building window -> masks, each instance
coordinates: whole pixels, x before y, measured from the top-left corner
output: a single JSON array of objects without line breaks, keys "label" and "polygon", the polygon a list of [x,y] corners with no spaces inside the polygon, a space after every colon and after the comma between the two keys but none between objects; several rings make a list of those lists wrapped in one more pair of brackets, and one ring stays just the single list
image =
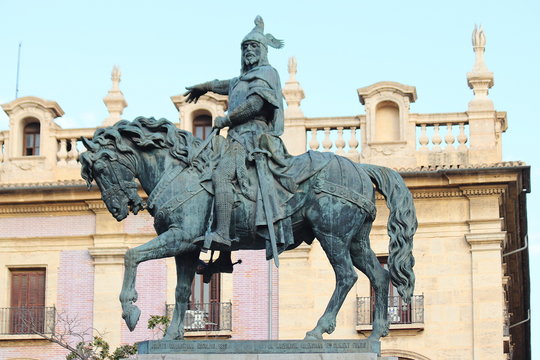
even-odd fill
[{"label": "building window", "polygon": [[204,140],[210,133],[212,129],[212,117],[208,115],[204,114],[205,115],[200,115],[195,117],[193,121],[193,132],[195,136],[200,138]]},{"label": "building window", "polygon": [[[398,292],[397,287],[390,282],[388,297],[388,320],[393,324],[407,324],[413,322],[412,315],[412,311],[411,304],[407,304],[403,301]],[[388,270],[388,257],[379,257],[378,259],[381,265],[384,269]],[[374,311],[375,301],[374,303],[375,295],[373,287],[371,290],[372,298],[372,311]]]},{"label": "building window", "polygon": [[45,318],[45,269],[39,268],[37,269],[11,269],[11,307],[9,312],[10,334],[27,334],[35,331],[44,332]]},{"label": "building window", "polygon": [[40,122],[30,122],[24,127],[23,142],[23,155],[27,156],[40,155]]},{"label": "building window", "polygon": [[220,273],[212,274],[211,282],[204,284],[202,275],[196,274],[192,284],[192,292],[185,319],[185,328],[188,330],[220,330],[220,315],[221,311],[220,294]]}]

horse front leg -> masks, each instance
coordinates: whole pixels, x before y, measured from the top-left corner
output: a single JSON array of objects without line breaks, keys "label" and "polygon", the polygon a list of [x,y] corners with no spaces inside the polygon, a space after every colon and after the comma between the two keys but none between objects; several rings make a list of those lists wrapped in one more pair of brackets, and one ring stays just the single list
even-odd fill
[{"label": "horse front leg", "polygon": [[164,337],[167,340],[179,340],[184,338],[184,322],[185,314],[191,293],[191,286],[195,273],[199,256],[199,250],[179,255],[178,254],[175,258],[177,274],[177,283],[175,293],[175,305],[173,315],[173,317]]},{"label": "horse front leg", "polygon": [[172,256],[189,251],[193,251],[196,247],[182,240],[180,236],[180,231],[175,228],[171,228],[157,237],[147,243],[128,250],[124,257],[124,266],[125,268],[122,289],[119,298],[123,311],[122,316],[131,332],[134,330],[139,319],[141,312],[139,308],[133,304],[137,299],[137,293],[135,287],[138,264],[144,261]]}]

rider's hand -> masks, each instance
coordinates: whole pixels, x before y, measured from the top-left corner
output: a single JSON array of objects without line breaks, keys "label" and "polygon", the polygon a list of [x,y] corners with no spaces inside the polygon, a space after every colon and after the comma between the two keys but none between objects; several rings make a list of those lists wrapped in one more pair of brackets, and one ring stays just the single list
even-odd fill
[{"label": "rider's hand", "polygon": [[198,84],[200,85],[189,86],[191,87],[186,87],[187,91],[182,95],[187,96],[186,102],[189,103],[197,103],[198,99],[208,91],[208,90],[203,84]]},{"label": "rider's hand", "polygon": [[231,125],[231,121],[230,121],[229,117],[225,116],[226,117],[219,116],[215,118],[214,125],[216,127],[219,129],[221,129],[223,128]]}]

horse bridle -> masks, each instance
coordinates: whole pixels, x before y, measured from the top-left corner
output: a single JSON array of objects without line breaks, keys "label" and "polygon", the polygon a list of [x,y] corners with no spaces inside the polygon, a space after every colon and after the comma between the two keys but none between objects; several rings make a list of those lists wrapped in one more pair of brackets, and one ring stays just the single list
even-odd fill
[{"label": "horse bridle", "polygon": [[[133,199],[131,195],[127,190],[137,191],[138,187],[137,183],[134,181],[130,181],[122,180],[118,175],[116,167],[112,163],[113,160],[109,160],[109,165],[108,167],[112,174],[114,181],[112,186],[102,191],[102,196],[103,200],[107,202],[114,194],[118,193],[118,191],[122,191],[127,198],[133,202],[137,199]],[[134,180],[135,175],[129,167],[117,160],[117,162],[125,167],[131,174]]]}]

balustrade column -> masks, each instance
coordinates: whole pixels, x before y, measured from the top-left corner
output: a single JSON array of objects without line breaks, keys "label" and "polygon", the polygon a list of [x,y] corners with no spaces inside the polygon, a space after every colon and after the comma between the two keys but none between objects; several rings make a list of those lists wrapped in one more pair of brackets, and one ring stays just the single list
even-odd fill
[{"label": "balustrade column", "polygon": [[428,151],[428,147],[427,146],[429,142],[429,138],[427,135],[426,124],[421,124],[421,134],[419,138],[420,150],[423,151]]},{"label": "balustrade column", "polygon": [[309,143],[310,149],[314,151],[318,150],[319,146],[319,142],[317,138],[317,128],[311,128],[311,139]]},{"label": "balustrade column", "polygon": [[68,164],[73,165],[77,164],[78,157],[79,155],[77,147],[77,138],[71,138],[70,141],[71,148],[69,152],[68,153]]},{"label": "balustrade column", "polygon": [[455,138],[452,133],[452,123],[447,123],[447,133],[445,137],[446,151],[449,152],[453,152],[455,149],[454,145],[453,145],[455,141]]},{"label": "balustrade column", "polygon": [[59,149],[57,153],[58,163],[58,165],[66,165],[67,163],[66,159],[67,159],[68,154],[67,149],[66,139],[60,139]]},{"label": "balustrade column", "polygon": [[345,145],[345,141],[343,137],[343,127],[337,127],[337,138],[335,142],[336,148],[336,154],[341,155],[342,155],[345,153],[344,149]]},{"label": "balustrade column", "polygon": [[332,142],[330,138],[331,133],[329,127],[325,127],[324,130],[324,134],[325,136],[323,141],[322,144],[324,150],[322,150],[327,152],[330,151],[330,150],[332,146]]},{"label": "balustrade column", "polygon": [[434,124],[434,133],[432,139],[433,147],[433,151],[441,151],[441,149],[440,144],[442,143],[442,139],[440,135],[439,126],[439,124]]},{"label": "balustrade column", "polygon": [[465,125],[462,121],[462,123],[459,123],[459,126],[460,132],[457,138],[459,144],[458,146],[458,150],[461,151],[466,151],[467,149],[466,143],[468,140],[468,139],[465,133]]},{"label": "balustrade column", "polygon": [[351,154],[357,154],[358,152],[359,142],[356,136],[356,127],[351,127],[351,135],[349,141],[349,151],[347,151]]}]

